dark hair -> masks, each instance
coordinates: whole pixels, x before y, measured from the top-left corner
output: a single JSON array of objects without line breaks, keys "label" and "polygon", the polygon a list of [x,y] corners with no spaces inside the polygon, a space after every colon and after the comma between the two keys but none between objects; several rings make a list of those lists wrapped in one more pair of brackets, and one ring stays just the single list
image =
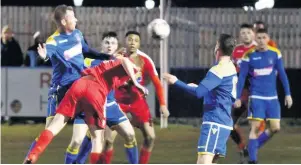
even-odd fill
[{"label": "dark hair", "polygon": [[61,25],[61,21],[64,17],[66,14],[67,10],[73,11],[73,7],[65,5],[60,5],[56,7],[54,11],[54,20],[57,25]]},{"label": "dark hair", "polygon": [[111,31],[107,32],[102,35],[102,40],[106,38],[111,37],[116,38],[118,41],[117,34],[118,33]]},{"label": "dark hair", "polygon": [[223,55],[231,56],[234,49],[236,45],[236,41],[234,37],[228,34],[221,34],[218,41],[219,43],[219,48],[221,51]]},{"label": "dark hair", "polygon": [[140,36],[138,37],[141,38],[140,35],[140,33],[136,31],[128,31],[125,36],[126,37],[132,34]]},{"label": "dark hair", "polygon": [[264,33],[268,34],[268,33],[267,29],[261,29],[263,28],[259,29],[255,32],[258,33]]},{"label": "dark hair", "polygon": [[265,27],[265,23],[262,21],[258,21],[260,20],[254,22],[254,24],[258,25],[259,24],[263,24]]},{"label": "dark hair", "polygon": [[253,29],[253,26],[250,24],[244,23],[240,25],[240,29],[246,28],[249,29]]}]

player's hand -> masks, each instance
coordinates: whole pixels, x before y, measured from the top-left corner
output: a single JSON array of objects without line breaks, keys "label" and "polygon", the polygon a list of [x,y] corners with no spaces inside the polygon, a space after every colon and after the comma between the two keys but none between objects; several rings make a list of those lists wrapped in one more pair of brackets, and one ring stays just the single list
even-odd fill
[{"label": "player's hand", "polygon": [[164,73],[163,75],[163,79],[167,81],[169,84],[173,84],[178,80],[177,77],[168,73]]},{"label": "player's hand", "polygon": [[166,106],[167,105],[161,105],[160,107],[160,111],[163,115],[164,118],[168,118],[169,114],[170,115],[169,111]]},{"label": "player's hand", "polygon": [[116,51],[113,55],[113,56],[117,58],[119,56],[124,56],[125,51],[126,53],[126,48],[122,47]]},{"label": "player's hand", "polygon": [[37,50],[39,55],[42,59],[46,59],[46,53],[47,53],[46,49],[46,45],[44,42],[42,46],[42,44],[39,44]]},{"label": "player's hand", "polygon": [[242,103],[240,99],[237,99],[234,104],[234,108],[240,108],[242,105]]},{"label": "player's hand", "polygon": [[291,95],[287,95],[286,97],[285,95],[285,107],[286,105],[288,109],[290,109],[293,103],[293,101]]},{"label": "player's hand", "polygon": [[186,85],[193,87],[198,87],[198,85],[194,83],[190,83]]}]

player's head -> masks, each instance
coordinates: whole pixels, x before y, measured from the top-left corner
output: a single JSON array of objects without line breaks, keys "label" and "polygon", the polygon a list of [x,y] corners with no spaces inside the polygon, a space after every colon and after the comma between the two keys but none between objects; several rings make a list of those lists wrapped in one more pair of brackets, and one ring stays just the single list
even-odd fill
[{"label": "player's head", "polygon": [[269,36],[266,29],[258,29],[256,32],[255,40],[257,43],[257,47],[260,49],[264,50],[268,47],[269,37]]},{"label": "player's head", "polygon": [[228,34],[221,34],[218,40],[216,45],[215,50],[216,59],[220,58],[218,57],[221,56],[231,56],[234,49],[236,45],[236,41],[234,37]]},{"label": "player's head", "polygon": [[264,22],[262,21],[258,21],[254,22],[254,23],[253,27],[255,31],[255,32],[259,29],[267,29],[267,28]]},{"label": "player's head", "polygon": [[56,7],[54,11],[54,20],[57,26],[64,29],[67,32],[71,32],[75,29],[76,25],[77,19],[75,16],[73,8],[70,6],[62,5],[60,5]]},{"label": "player's head", "polygon": [[133,53],[137,51],[138,48],[139,50],[140,46],[140,33],[136,31],[128,31],[125,36],[126,38],[126,46],[127,50],[129,53]]},{"label": "player's head", "polygon": [[243,43],[243,44],[247,45],[251,44],[254,38],[254,34],[252,25],[248,24],[244,23],[246,24],[241,24],[240,29],[240,38]]},{"label": "player's head", "polygon": [[13,32],[11,28],[7,25],[2,28],[2,32],[1,36],[5,41],[10,40],[11,40],[13,36]]},{"label": "player's head", "polygon": [[103,34],[102,39],[102,50],[103,52],[111,55],[115,53],[117,51],[118,45],[118,41],[117,34],[115,32],[109,31],[111,32],[107,32]]}]

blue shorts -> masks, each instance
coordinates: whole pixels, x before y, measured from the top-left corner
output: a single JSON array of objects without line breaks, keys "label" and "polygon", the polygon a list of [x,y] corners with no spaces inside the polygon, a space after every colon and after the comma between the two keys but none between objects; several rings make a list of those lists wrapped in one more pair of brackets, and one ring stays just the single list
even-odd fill
[{"label": "blue shorts", "polygon": [[65,95],[65,94],[71,86],[72,84],[66,86],[52,85],[51,86],[48,92],[48,99],[47,112],[47,116],[45,117],[50,117],[55,115],[56,109],[58,105],[61,101]]},{"label": "blue shorts", "polygon": [[[108,127],[111,127],[117,125],[122,122],[128,120],[127,116],[126,116],[120,108],[118,104],[114,101],[113,102],[107,103],[106,106],[106,122]],[[85,124],[85,121],[83,120],[84,114],[79,114],[81,115],[76,116],[74,122],[74,124]]]},{"label": "blue shorts", "polygon": [[227,140],[228,140],[232,127],[226,126],[212,122],[203,122],[198,143],[198,154],[200,155],[205,154],[216,155],[221,157],[225,157],[226,153]]},{"label": "blue shorts", "polygon": [[117,125],[122,122],[128,120],[127,116],[125,114],[120,108],[118,104],[114,101],[113,102],[107,103],[106,108],[106,112],[107,124],[110,128],[111,127],[115,125]]},{"label": "blue shorts", "polygon": [[281,117],[281,111],[280,104],[278,99],[265,100],[256,98],[250,98],[249,101],[248,115],[248,119],[259,120],[261,120],[260,121],[265,119],[268,120],[279,120]]}]

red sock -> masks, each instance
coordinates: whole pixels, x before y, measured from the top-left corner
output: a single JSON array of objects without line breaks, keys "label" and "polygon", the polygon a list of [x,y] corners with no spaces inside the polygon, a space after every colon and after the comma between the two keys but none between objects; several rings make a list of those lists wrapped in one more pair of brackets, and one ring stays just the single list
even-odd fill
[{"label": "red sock", "polygon": [[28,158],[34,162],[38,159],[38,157],[46,148],[52,140],[53,138],[54,137],[52,132],[48,130],[44,130],[41,134],[36,143],[34,147],[30,153],[29,154]]},{"label": "red sock", "polygon": [[90,164],[101,164],[101,160],[102,154],[100,153],[92,153],[91,151],[90,158]]},{"label": "red sock", "polygon": [[111,150],[105,151],[103,157],[103,164],[111,164],[112,159],[114,150],[112,148]]},{"label": "red sock", "polygon": [[151,152],[150,152],[146,149],[143,147],[142,146],[140,153],[139,164],[148,164],[150,158]]}]

